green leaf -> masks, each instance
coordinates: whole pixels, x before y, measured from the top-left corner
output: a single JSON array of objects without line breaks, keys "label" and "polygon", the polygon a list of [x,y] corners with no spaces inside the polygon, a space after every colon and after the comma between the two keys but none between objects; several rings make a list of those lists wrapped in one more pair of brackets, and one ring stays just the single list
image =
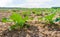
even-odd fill
[{"label": "green leaf", "polygon": [[6,18],[2,18],[2,22],[8,22],[8,19]]},{"label": "green leaf", "polygon": [[21,17],[23,16],[19,16],[21,15],[17,13],[13,13],[10,17],[10,20],[11,18],[14,22],[21,23],[19,22],[24,22],[23,18]]},{"label": "green leaf", "polygon": [[9,30],[12,30],[16,28],[17,26],[18,25],[13,25],[9,27]]},{"label": "green leaf", "polygon": [[57,13],[55,13],[45,16],[45,19],[49,21],[51,21],[56,14]]},{"label": "green leaf", "polygon": [[28,20],[29,19],[27,15],[24,19],[24,21]]},{"label": "green leaf", "polygon": [[57,18],[53,21],[57,22],[60,21],[60,18]]},{"label": "green leaf", "polygon": [[[24,25],[26,20],[28,20],[28,16],[27,16],[24,18],[23,19],[21,15],[17,13],[13,13],[10,17],[10,19],[12,19],[15,23],[16,24],[10,27],[15,28],[17,26],[21,26],[20,27],[21,29]],[[15,25],[16,25],[16,26],[15,26]]]}]

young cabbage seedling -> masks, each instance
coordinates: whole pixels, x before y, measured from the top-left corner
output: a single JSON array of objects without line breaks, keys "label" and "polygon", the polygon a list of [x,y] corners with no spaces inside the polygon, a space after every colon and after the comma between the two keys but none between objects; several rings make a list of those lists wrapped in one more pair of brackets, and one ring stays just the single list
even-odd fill
[{"label": "young cabbage seedling", "polygon": [[53,25],[54,25],[53,19],[56,14],[56,13],[57,12],[53,13],[44,17],[46,21],[47,21],[45,26],[48,25],[52,26]]},{"label": "young cabbage seedling", "polygon": [[[24,18],[19,14],[15,12],[13,12],[11,16],[8,18],[10,19],[16,24],[9,27],[11,28],[8,29],[12,30],[15,29],[19,27],[19,28],[23,28],[25,26],[23,25],[27,26],[25,24],[26,22],[28,20],[28,16],[24,17]],[[6,21],[8,20],[3,20]],[[10,20],[10,22],[11,22],[11,21]]]}]

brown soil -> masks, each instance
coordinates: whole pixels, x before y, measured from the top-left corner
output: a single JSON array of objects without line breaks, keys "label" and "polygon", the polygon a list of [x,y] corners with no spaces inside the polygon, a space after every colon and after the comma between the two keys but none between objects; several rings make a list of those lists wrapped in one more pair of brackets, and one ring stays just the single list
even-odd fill
[{"label": "brown soil", "polygon": [[[19,30],[15,30],[9,31],[8,28],[11,24],[12,23],[4,23],[0,22],[0,37],[60,37],[60,28],[55,29],[57,28],[48,28],[48,26],[47,26],[44,28],[43,29],[44,24],[39,22],[35,20],[36,21],[33,20],[29,22],[31,24],[29,28],[24,28]],[[6,13],[0,13],[0,19],[3,17],[8,17],[9,13],[8,14]]]}]

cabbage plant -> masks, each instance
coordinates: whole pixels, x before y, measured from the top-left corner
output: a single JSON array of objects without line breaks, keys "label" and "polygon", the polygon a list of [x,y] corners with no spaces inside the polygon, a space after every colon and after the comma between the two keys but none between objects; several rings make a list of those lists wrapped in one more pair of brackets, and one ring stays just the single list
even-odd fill
[{"label": "cabbage plant", "polygon": [[[28,16],[27,16],[23,18],[19,13],[13,12],[11,16],[10,16],[8,20],[5,18],[2,19],[3,22],[13,22],[16,24],[11,26],[9,28],[10,30],[20,27],[18,28],[23,28],[25,24],[28,19]],[[11,21],[11,20],[12,20],[13,21]],[[27,24],[27,26],[28,26],[28,25]]]}]

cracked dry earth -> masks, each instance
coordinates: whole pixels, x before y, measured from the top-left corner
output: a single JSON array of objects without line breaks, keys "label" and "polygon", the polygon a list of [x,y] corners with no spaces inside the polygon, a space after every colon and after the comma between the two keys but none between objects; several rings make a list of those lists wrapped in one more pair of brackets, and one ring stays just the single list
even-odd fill
[{"label": "cracked dry earth", "polygon": [[[48,28],[46,26],[45,28],[41,27],[45,24],[37,23],[36,22],[38,21],[31,21],[30,24],[31,24],[29,28],[24,28],[20,30],[14,30],[10,31],[9,32],[8,27],[11,26],[11,23],[4,23],[0,22],[0,37],[60,37],[60,31],[55,30],[51,29],[53,30],[48,30]],[[3,15],[2,13],[1,16]],[[8,15],[9,15],[9,14],[8,13]],[[4,16],[5,16],[5,15],[4,14]],[[6,14],[6,16],[7,16],[7,15]]]}]

